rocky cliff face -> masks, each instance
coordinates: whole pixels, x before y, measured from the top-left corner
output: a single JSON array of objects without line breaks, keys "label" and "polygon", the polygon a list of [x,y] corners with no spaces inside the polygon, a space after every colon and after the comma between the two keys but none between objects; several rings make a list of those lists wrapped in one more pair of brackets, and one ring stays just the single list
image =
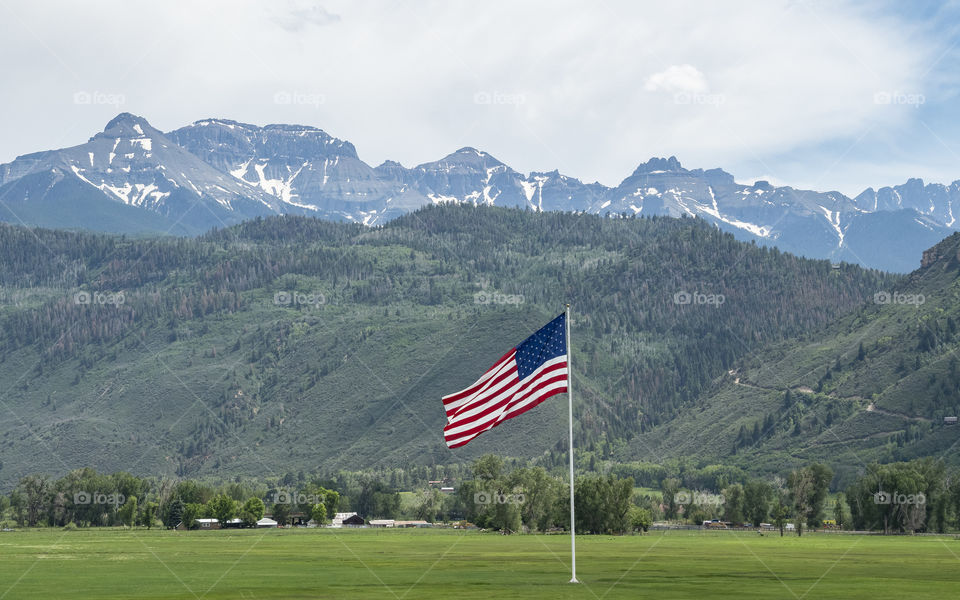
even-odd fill
[{"label": "rocky cliff face", "polygon": [[[440,159],[409,168],[390,160],[374,168],[361,160],[354,145],[314,127],[295,125],[258,126],[224,119],[204,119],[164,135],[142,118],[124,112],[83,145],[22,156],[0,168],[0,189],[9,205],[0,214],[2,220],[62,226],[64,221],[78,227],[192,233],[267,214],[302,214],[375,226],[430,203],[450,202],[619,215],[699,217],[738,237],[810,257],[852,261],[871,267],[905,272],[915,268],[921,253],[958,227],[952,204],[960,198],[960,182],[942,186],[912,179],[900,186],[866,190],[853,199],[842,194],[773,186],[763,180],[743,185],[722,169],[685,169],[676,157],[649,159],[615,187],[585,183],[556,171],[521,174],[483,150],[465,147]],[[109,206],[116,203],[145,211],[140,228],[134,211],[117,222]],[[52,205],[74,220],[43,217]]]}]

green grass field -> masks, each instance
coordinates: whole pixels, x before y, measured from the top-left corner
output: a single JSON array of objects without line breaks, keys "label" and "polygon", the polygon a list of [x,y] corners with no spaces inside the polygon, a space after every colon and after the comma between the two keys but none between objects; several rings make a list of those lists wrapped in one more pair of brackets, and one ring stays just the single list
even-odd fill
[{"label": "green grass field", "polygon": [[569,585],[569,537],[534,535],[503,536],[476,532],[409,530],[266,530],[194,532],[99,530],[85,531],[35,530],[0,533],[0,598],[256,598],[551,598],[870,598],[908,599],[957,597],[960,592],[960,541],[952,537],[893,537],[814,534],[802,538],[727,532],[671,532],[625,537],[585,536],[578,538],[578,572],[582,585]]}]

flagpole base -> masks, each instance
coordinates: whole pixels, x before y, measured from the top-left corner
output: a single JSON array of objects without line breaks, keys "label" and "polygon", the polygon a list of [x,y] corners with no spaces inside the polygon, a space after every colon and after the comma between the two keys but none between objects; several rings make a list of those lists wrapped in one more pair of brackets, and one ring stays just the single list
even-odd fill
[{"label": "flagpole base", "polygon": [[569,582],[570,583],[580,583],[580,582],[577,578],[573,577]]}]

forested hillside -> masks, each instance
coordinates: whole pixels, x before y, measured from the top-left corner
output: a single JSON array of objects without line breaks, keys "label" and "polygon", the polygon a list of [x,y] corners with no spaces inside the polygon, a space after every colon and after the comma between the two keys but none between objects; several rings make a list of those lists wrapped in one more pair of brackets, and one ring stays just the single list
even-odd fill
[{"label": "forested hillside", "polygon": [[571,303],[579,443],[591,461],[621,453],[632,437],[693,409],[697,397],[710,383],[758,347],[817,329],[895,285],[899,278],[846,265],[807,260],[738,242],[695,219],[619,218],[462,206],[436,206],[417,211],[376,229],[291,216],[259,219],[195,238],[138,239],[4,226],[0,229],[2,304],[0,308],[0,409],[0,485],[7,488],[25,473],[62,473],[79,466],[153,474],[280,474],[288,471],[459,462],[490,452],[556,463],[564,449],[565,403],[549,403],[453,453],[443,446],[440,396],[469,384],[498,357]]},{"label": "forested hillside", "polygon": [[820,331],[812,331],[744,357],[710,389],[682,421],[636,440],[624,455],[647,460],[651,453],[669,456],[685,456],[772,472],[801,460],[820,460],[833,466],[841,484],[847,484],[870,462],[904,461],[929,456],[954,464],[960,437],[960,426],[945,423],[945,418],[960,416],[960,336],[957,329],[960,322],[960,235],[955,234],[924,253],[922,267],[892,287],[881,289],[863,306]]}]

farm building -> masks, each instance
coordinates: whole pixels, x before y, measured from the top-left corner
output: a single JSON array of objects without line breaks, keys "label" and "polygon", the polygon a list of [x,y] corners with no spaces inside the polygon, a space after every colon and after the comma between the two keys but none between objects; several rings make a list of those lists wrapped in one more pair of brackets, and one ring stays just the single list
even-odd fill
[{"label": "farm building", "polygon": [[369,525],[372,527],[391,528],[395,526],[395,521],[392,519],[377,519],[369,521]]},{"label": "farm building", "polygon": [[220,524],[218,520],[214,518],[199,518],[194,521],[198,524],[200,529],[220,529]]},{"label": "farm building", "polygon": [[337,528],[347,526],[351,526],[355,527],[365,524],[364,519],[355,512],[351,512],[347,513],[336,513],[329,527]]},{"label": "farm building", "polygon": [[[278,525],[279,526],[296,526],[307,525],[310,518],[309,515],[299,511],[293,511],[288,514],[286,522]],[[271,509],[267,509],[264,514],[264,517],[273,518],[273,512]]]},{"label": "farm building", "polygon": [[[211,530],[214,529],[221,529],[220,524],[218,520],[213,518],[197,518],[194,522],[197,529]],[[177,530],[184,530],[189,529],[185,523],[181,522],[174,528]]]},{"label": "farm building", "polygon": [[342,520],[342,526],[348,527],[352,527],[363,526],[365,522],[363,518],[356,514],[354,514]]},{"label": "farm building", "polygon": [[432,524],[426,521],[422,520],[414,520],[412,521],[395,521],[393,526],[400,528],[400,527],[407,528],[413,528],[432,527]]}]

